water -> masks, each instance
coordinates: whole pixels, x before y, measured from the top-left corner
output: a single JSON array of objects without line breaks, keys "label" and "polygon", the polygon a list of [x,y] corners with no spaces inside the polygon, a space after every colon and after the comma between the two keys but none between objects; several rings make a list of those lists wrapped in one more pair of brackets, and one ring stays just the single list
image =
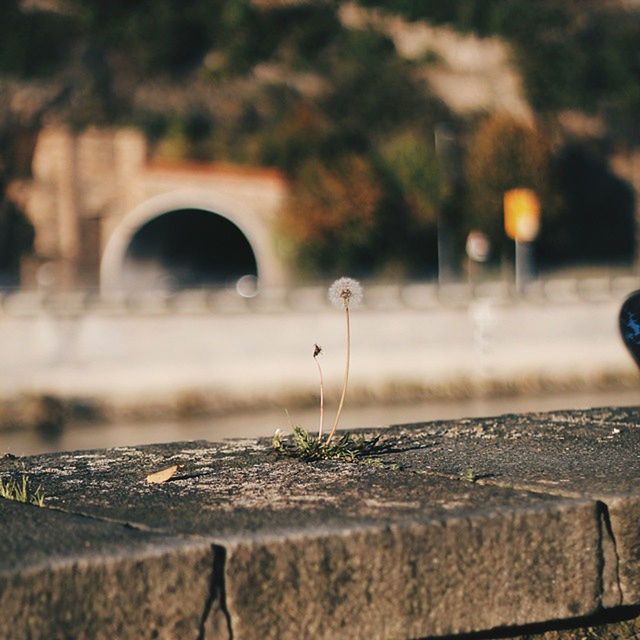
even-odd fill
[{"label": "water", "polygon": [[[310,430],[317,429],[318,413],[316,409],[292,410],[288,417],[284,409],[270,409],[230,415],[184,420],[121,423],[100,425],[74,424],[68,426],[60,438],[53,441],[44,440],[34,433],[17,432],[0,435],[0,453],[10,452],[20,456],[53,451],[85,449],[199,439],[216,441],[226,438],[271,436],[277,427],[289,431],[291,422],[301,424]],[[455,401],[434,401],[406,404],[359,406],[346,406],[339,427],[350,429],[433,420],[488,416],[501,414],[611,406],[640,405],[640,389],[634,390],[561,394],[531,397],[491,398],[479,398]],[[330,428],[334,413],[327,409],[325,429]]]}]

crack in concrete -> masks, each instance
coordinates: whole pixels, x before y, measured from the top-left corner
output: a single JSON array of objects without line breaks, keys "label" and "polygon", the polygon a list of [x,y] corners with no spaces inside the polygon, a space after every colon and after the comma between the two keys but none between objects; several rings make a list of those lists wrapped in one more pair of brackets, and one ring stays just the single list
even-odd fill
[{"label": "crack in concrete", "polygon": [[[623,592],[620,577],[620,560],[615,537],[611,523],[608,506],[603,500],[582,495],[578,492],[568,491],[561,488],[550,488],[546,490],[537,484],[502,481],[486,476],[482,479],[474,480],[473,483],[518,491],[524,491],[544,496],[572,499],[582,499],[593,500],[596,508],[598,539],[598,586],[598,598],[601,608],[615,608],[623,605]],[[470,481],[459,475],[427,469],[428,474],[468,483]]]},{"label": "crack in concrete", "polygon": [[216,637],[226,632],[228,640],[233,640],[233,633],[231,617],[226,604],[225,570],[226,566],[226,549],[219,545],[212,545],[212,553],[213,557],[211,577],[209,591],[205,604],[200,622],[198,640],[205,640],[208,628],[214,628]]},{"label": "crack in concrete", "polygon": [[[212,568],[208,594],[200,621],[197,640],[206,640],[207,622],[211,621],[208,628],[214,629],[216,637],[226,634],[228,640],[233,640],[232,620],[226,604],[226,584],[225,580],[226,560],[226,550],[222,545],[215,544],[211,546],[212,554]],[[114,524],[147,533],[152,533],[190,539],[200,536],[186,535],[151,527],[141,524],[73,510],[69,510],[59,506],[45,504],[42,508],[68,515],[80,517],[99,522]],[[218,612],[222,615],[222,619],[210,620],[210,618]],[[217,602],[217,608],[213,607]]]},{"label": "crack in concrete", "polygon": [[86,512],[68,509],[62,506],[52,505],[47,505],[46,502],[41,508],[65,514],[89,519],[95,521],[119,525],[142,532],[151,533],[176,536],[173,532],[148,526],[140,523],[102,516]]},{"label": "crack in concrete", "polygon": [[[10,500],[0,496],[0,500],[6,500],[20,504],[29,507],[53,511],[67,515],[79,517],[98,522],[118,525],[127,528],[142,532],[176,536],[173,532],[155,528],[139,523],[102,516],[81,511],[71,510],[65,508],[61,506],[47,504],[46,501],[42,507],[23,502]],[[181,536],[178,537],[194,537],[192,536]]]},{"label": "crack in concrete", "polygon": [[[607,609],[601,609],[591,614],[583,616],[554,619],[522,625],[505,625],[486,630],[457,634],[454,640],[498,640],[527,638],[544,634],[548,632],[559,632],[562,638],[567,636],[561,632],[566,631],[573,632],[587,628],[603,625],[610,625],[622,622],[631,621],[640,615],[640,605],[625,605]],[[612,633],[604,637],[616,637],[616,634]],[[578,637],[587,637],[584,633]],[[426,637],[419,640],[431,640]],[[443,636],[440,640],[447,640]],[[453,638],[449,636],[449,640]]]},{"label": "crack in concrete", "polygon": [[601,567],[600,571],[601,589],[601,604],[605,607],[615,607],[623,604],[623,592],[620,577],[620,560],[615,537],[611,523],[608,507],[603,501],[598,500],[596,503],[598,511],[599,521],[600,545]]}]

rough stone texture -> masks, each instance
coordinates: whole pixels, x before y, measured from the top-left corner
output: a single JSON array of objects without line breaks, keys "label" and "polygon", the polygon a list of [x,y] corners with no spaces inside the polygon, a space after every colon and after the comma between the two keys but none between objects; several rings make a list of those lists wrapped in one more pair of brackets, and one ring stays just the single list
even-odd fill
[{"label": "rough stone texture", "polygon": [[411,638],[458,633],[541,620],[569,617],[595,611],[601,602],[597,574],[597,538],[591,505],[562,504],[547,508],[462,516],[405,526],[396,524],[369,530],[361,528],[241,543],[230,548],[227,573],[227,603],[238,638]]},{"label": "rough stone texture", "polygon": [[[43,456],[24,461],[34,482],[44,485],[49,506],[169,534],[202,535],[226,550],[223,585],[234,638],[370,638],[409,638],[479,630],[593,613],[602,603],[603,593],[600,572],[602,562],[601,531],[597,506],[593,501],[554,497],[440,477],[425,469],[429,448],[388,453],[382,458],[401,466],[397,469],[381,465],[320,462],[311,464],[276,458],[267,444],[243,441],[218,445],[201,442]],[[146,485],[145,474],[175,463],[184,465],[177,477],[162,485]],[[17,466],[17,461],[6,461],[4,467]]]},{"label": "rough stone texture", "polygon": [[121,525],[34,507],[0,499],[0,639],[37,638],[49,640],[60,638],[88,639],[139,638],[198,638],[200,625],[210,596],[213,566],[213,552],[210,544],[203,541],[178,539],[135,530]]},{"label": "rough stone texture", "polygon": [[[639,603],[640,581],[640,463],[638,456],[640,409],[604,409],[391,427],[382,434],[387,450],[366,463],[304,462],[277,458],[266,441],[195,442],[47,455],[23,459],[0,459],[0,477],[25,468],[34,482],[43,485],[50,510],[0,503],[19,515],[0,521],[4,539],[11,538],[25,519],[24,549],[0,546],[0,603],[10,602],[14,588],[26,602],[60,598],[55,630],[89,617],[118,638],[145,637],[138,620],[144,619],[163,637],[236,638],[413,638],[471,632],[589,615],[605,607]],[[32,603],[28,608],[12,605],[22,628],[45,623],[45,609]],[[177,475],[162,485],[147,485],[145,475],[173,464],[182,465]],[[32,633],[32,637],[66,637],[61,635]]]},{"label": "rough stone texture", "polygon": [[[623,605],[640,604],[640,442],[640,408],[625,407],[517,415],[392,427],[385,435],[395,440],[397,448],[414,448],[404,454],[407,465],[427,465],[429,471],[457,478],[471,469],[480,484],[505,487],[559,496],[587,498],[602,503],[603,531],[611,533],[605,544],[612,562],[618,562],[618,575]],[[428,448],[428,456],[415,455],[419,448]],[[616,596],[613,592],[606,604],[615,604]]]}]

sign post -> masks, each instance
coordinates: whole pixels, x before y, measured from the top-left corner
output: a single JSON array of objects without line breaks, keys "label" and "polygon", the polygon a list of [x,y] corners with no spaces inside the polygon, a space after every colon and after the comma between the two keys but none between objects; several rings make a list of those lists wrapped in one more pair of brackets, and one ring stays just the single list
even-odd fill
[{"label": "sign post", "polygon": [[473,287],[478,277],[479,265],[487,261],[489,257],[491,248],[490,241],[486,234],[478,230],[473,230],[468,233],[465,247],[468,260],[467,264],[468,270],[468,278],[469,282]]},{"label": "sign post", "polygon": [[[447,195],[452,188],[456,173],[455,152],[456,139],[453,130],[444,122],[439,122],[434,128],[434,140],[435,150]],[[451,252],[449,226],[441,208],[439,206],[436,219],[438,271],[438,286],[440,287],[452,279]]]},{"label": "sign post", "polygon": [[532,260],[531,243],[537,237],[540,226],[540,202],[537,195],[533,190],[524,188],[510,189],[504,193],[504,225],[507,236],[515,241],[515,272],[516,290],[519,294],[524,292],[527,282],[531,279],[532,269]]}]

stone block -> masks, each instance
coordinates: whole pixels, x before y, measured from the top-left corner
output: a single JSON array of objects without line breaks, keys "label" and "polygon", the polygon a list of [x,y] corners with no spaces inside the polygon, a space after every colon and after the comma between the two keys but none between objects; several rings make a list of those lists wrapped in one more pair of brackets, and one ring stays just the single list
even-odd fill
[{"label": "stone block", "polygon": [[205,611],[210,601],[213,565],[212,545],[202,541],[174,538],[136,530],[118,523],[108,522],[0,499],[0,638],[6,639],[77,640],[152,638],[171,640],[178,638],[197,638]]},{"label": "stone block", "polygon": [[[605,555],[609,560],[607,568],[617,565],[616,580],[609,578],[610,592],[606,602],[609,607],[615,604],[640,605],[640,455],[640,409],[635,406],[585,410],[513,415],[392,427],[386,434],[400,448],[413,449],[405,454],[406,466],[427,473],[436,473],[455,478],[471,470],[478,483],[558,496],[589,499],[600,504]],[[429,448],[428,460],[417,453],[420,448]],[[621,602],[617,600],[616,591],[621,591]]]},{"label": "stone block", "polygon": [[597,560],[599,545],[592,504],[568,502],[527,509],[476,513],[427,521],[368,528],[360,527],[258,539],[228,545],[226,576],[226,602],[236,639],[296,639],[305,637],[317,639],[362,639],[415,638],[458,634],[594,613],[601,604]]}]

